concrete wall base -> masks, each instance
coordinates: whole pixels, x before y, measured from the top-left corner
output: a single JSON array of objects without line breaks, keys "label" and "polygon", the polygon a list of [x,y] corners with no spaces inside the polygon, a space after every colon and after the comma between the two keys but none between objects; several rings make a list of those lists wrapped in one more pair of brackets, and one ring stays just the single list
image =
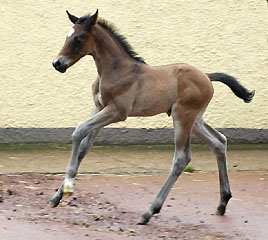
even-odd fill
[{"label": "concrete wall base", "polygon": [[[174,136],[173,129],[168,128],[160,129],[147,129],[125,128],[103,128],[99,134],[95,142],[95,145],[160,145],[173,144]],[[75,128],[0,128],[0,144],[27,143],[71,143],[71,135]],[[237,144],[263,144],[268,143],[268,129],[258,129],[236,128],[222,128],[217,129],[226,136],[228,140],[228,143]],[[195,143],[201,143],[196,137],[192,136],[192,142]]]}]

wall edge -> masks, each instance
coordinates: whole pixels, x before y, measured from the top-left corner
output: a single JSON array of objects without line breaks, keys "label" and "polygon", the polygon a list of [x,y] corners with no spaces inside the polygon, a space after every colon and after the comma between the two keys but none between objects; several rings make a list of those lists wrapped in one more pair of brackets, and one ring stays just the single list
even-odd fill
[{"label": "wall edge", "polygon": [[[162,145],[173,144],[174,134],[173,129],[169,128],[147,129],[148,128],[103,128],[100,132],[95,141],[95,145]],[[71,143],[71,135],[74,129],[75,128],[0,128],[0,144],[32,143],[57,143],[62,144]],[[228,140],[228,143],[235,144],[268,144],[268,129],[231,128],[219,128],[218,130],[226,136]],[[192,136],[192,142],[195,143],[201,143],[196,137]]]}]

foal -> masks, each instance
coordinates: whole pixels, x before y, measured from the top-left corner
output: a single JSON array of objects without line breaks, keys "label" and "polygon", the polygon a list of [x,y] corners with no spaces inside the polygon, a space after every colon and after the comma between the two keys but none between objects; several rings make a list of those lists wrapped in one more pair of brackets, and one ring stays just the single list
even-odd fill
[{"label": "foal", "polygon": [[93,98],[95,106],[91,113],[90,119],[79,125],[72,134],[72,151],[65,179],[59,189],[50,202],[50,207],[56,207],[64,195],[68,196],[72,194],[74,181],[80,163],[92,145],[100,129],[112,123],[123,121],[129,116],[151,116],[162,113],[172,115],[175,133],[175,151],[171,171],[164,185],[149,209],[140,217],[139,224],[146,224],[154,214],[159,212],[167,196],[176,180],[184,170],[191,159],[190,136],[192,131],[198,137],[212,148],[217,158],[220,182],[220,201],[217,211],[218,215],[223,215],[231,195],[227,171],[226,148],[226,137],[208,125],[202,117],[213,95],[213,89],[211,81],[220,81],[229,86],[235,94],[246,102],[250,102],[254,94],[239,84],[236,79],[228,75],[220,73],[206,74],[187,64],[183,63],[153,67],[146,64],[143,59],[137,56],[123,36],[119,35],[105,20],[98,19],[98,9],[93,16],[76,17],[67,12],[69,19],[74,25],[68,33],[65,44],[59,54],[52,63],[55,69],[63,73],[85,55],[90,55],[94,58],[98,73],[97,80],[92,84]]}]

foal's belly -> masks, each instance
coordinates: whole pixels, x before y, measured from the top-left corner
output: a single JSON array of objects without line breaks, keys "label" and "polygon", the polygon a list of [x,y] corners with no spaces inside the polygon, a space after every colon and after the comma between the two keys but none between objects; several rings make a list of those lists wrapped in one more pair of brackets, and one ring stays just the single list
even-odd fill
[{"label": "foal's belly", "polygon": [[147,89],[147,91],[142,91],[138,93],[136,97],[133,105],[132,110],[129,116],[153,116],[161,113],[165,113],[169,111],[175,102],[177,98],[178,92],[176,87],[175,89],[171,87],[170,88],[166,87],[161,89],[157,89],[156,87],[151,87],[151,89]]},{"label": "foal's belly", "polygon": [[170,110],[171,106],[169,107],[165,107],[161,108],[152,106],[153,107],[147,108],[136,108],[132,109],[131,114],[128,116],[132,117],[136,117],[140,116],[144,117],[149,116],[147,117],[157,115],[161,113],[166,113]]}]

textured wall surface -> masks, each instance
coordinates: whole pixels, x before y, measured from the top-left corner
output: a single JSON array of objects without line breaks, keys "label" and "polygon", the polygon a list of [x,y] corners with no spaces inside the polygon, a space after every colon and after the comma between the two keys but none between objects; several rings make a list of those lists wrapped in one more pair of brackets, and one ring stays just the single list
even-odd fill
[{"label": "textured wall surface", "polygon": [[[19,0],[13,1],[1,0],[0,9],[1,18],[0,27],[0,128],[50,128],[73,127],[83,120],[87,119],[93,103],[91,97],[91,85],[96,76],[95,65],[92,58],[87,56],[71,68],[64,74],[60,74],[53,69],[51,63],[63,44],[65,37],[72,25],[67,18],[65,9],[76,15],[81,16],[89,12],[93,12],[98,8],[100,12],[100,16],[114,23],[121,33],[125,35],[136,51],[151,65],[159,65],[178,62],[187,62],[206,72],[213,72],[220,71],[236,76],[247,88],[256,90],[256,95],[252,103],[246,104],[235,96],[226,86],[220,83],[214,83],[215,89],[214,97],[207,111],[205,117],[213,126],[221,128],[263,128],[268,129],[268,23],[268,3],[264,0],[205,0],[201,1],[191,0],[184,1],[180,0],[135,0],[107,0],[97,1],[71,0],[73,1],[53,0],[42,1],[30,0],[25,1]],[[112,127],[144,128],[148,127],[153,128],[172,127],[172,120],[164,114],[155,117],[145,118],[130,118],[125,122],[112,125]]]}]

